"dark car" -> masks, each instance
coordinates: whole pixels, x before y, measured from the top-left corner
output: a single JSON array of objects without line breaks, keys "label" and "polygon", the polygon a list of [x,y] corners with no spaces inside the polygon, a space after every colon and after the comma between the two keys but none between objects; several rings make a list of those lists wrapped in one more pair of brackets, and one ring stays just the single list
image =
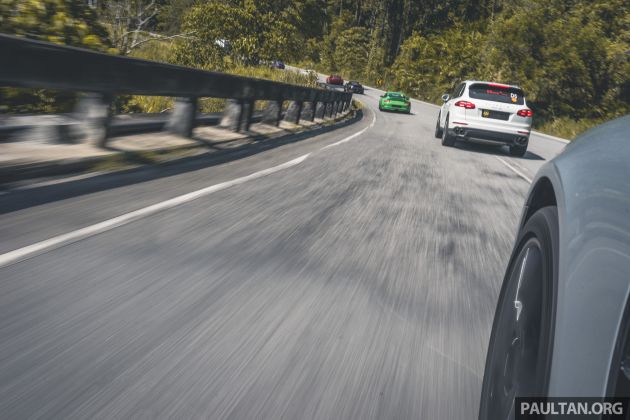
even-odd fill
[{"label": "dark car", "polygon": [[271,63],[271,68],[280,69],[284,70],[285,69],[285,65],[282,61],[278,60],[276,60]]},{"label": "dark car", "polygon": [[362,85],[358,82],[354,81],[350,81],[346,83],[344,87],[344,91],[349,92],[360,94],[364,94],[364,89]]},{"label": "dark car", "polygon": [[338,75],[331,75],[326,78],[326,82],[327,84],[338,85],[343,85],[344,81],[342,77]]}]

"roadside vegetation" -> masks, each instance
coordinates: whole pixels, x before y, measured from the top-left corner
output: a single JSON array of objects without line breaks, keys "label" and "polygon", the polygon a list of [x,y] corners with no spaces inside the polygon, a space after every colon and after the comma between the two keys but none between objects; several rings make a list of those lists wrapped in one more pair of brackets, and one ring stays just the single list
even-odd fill
[{"label": "roadside vegetation", "polygon": [[[313,86],[315,80],[299,73],[269,69],[269,62],[278,59],[326,73],[339,73],[345,78],[388,89],[401,90],[417,98],[438,103],[440,96],[461,80],[474,78],[517,84],[523,87],[535,112],[534,125],[542,131],[571,138],[590,126],[630,112],[630,7],[625,0],[386,0],[93,0],[89,8],[85,0],[0,0],[0,32],[200,68]],[[2,112],[33,112],[67,108],[71,98],[55,93],[2,89]],[[170,108],[172,101],[168,98],[129,97],[120,99],[116,106],[123,112],[159,112]],[[220,109],[221,100],[202,100],[202,110]]]}]

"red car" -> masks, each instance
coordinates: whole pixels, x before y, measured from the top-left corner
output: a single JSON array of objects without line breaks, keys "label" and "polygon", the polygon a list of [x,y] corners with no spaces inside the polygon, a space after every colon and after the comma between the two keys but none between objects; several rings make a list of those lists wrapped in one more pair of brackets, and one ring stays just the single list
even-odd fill
[{"label": "red car", "polygon": [[326,78],[326,83],[328,84],[339,85],[343,85],[344,81],[342,77],[337,75],[331,75]]}]

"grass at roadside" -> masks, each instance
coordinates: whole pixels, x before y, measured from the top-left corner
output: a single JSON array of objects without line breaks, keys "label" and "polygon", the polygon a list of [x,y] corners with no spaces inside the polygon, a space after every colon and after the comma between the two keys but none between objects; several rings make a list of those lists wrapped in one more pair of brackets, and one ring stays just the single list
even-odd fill
[{"label": "grass at roadside", "polygon": [[534,129],[540,132],[569,140],[573,140],[578,136],[589,129],[607,121],[603,119],[596,119],[598,120],[588,119],[575,120],[565,117],[561,117],[534,127]]}]

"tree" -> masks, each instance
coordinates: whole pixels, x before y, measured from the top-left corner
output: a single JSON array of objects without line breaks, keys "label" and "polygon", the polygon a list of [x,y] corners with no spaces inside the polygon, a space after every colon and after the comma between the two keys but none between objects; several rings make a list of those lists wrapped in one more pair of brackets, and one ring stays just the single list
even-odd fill
[{"label": "tree", "polygon": [[157,18],[158,22],[158,28],[166,34],[169,35],[180,33],[182,28],[182,20],[186,13],[198,0],[168,0],[159,10]]},{"label": "tree", "polygon": [[111,48],[105,27],[99,23],[96,13],[81,0],[0,0],[0,32],[35,39],[56,43],[106,51]]},{"label": "tree", "polygon": [[[536,109],[539,121],[562,117],[568,117],[573,119],[590,118],[594,119],[628,110],[628,99],[623,97],[623,86],[628,84],[628,42],[615,34],[621,34],[624,20],[628,23],[628,9],[621,4],[614,6],[609,1],[577,2],[571,5],[555,0],[531,0],[528,4],[514,7],[509,14],[498,19],[488,41],[486,49],[489,53],[487,59],[493,77],[521,85],[527,91],[530,102]],[[625,77],[620,73],[625,68]]]},{"label": "tree", "polygon": [[[81,0],[0,0],[0,32],[27,38],[103,51],[113,52],[107,36],[106,28],[99,23],[96,13]],[[74,103],[75,94],[67,92],[52,92],[39,89],[28,89],[0,88],[0,112],[22,113],[67,111],[71,109]]]},{"label": "tree", "polygon": [[482,55],[484,35],[472,25],[459,23],[452,28],[437,35],[425,36],[415,33],[403,43],[400,54],[392,68],[396,86],[406,92],[427,100],[435,101],[458,82],[470,78],[484,78],[484,72],[482,64]]},{"label": "tree", "polygon": [[128,54],[142,42],[144,41],[142,35],[148,28],[157,15],[158,11],[158,5],[155,0],[111,0],[103,3],[103,10],[102,15],[107,23],[109,28],[110,35],[112,42],[119,52],[124,55]]},{"label": "tree", "polygon": [[272,1],[244,1],[231,3],[224,3],[217,0],[193,6],[184,18],[182,27],[184,31],[194,32],[194,36],[181,43],[176,50],[176,59],[181,64],[214,70],[222,69],[225,65],[224,57],[229,56],[232,61],[247,65],[257,65],[263,60],[283,59],[288,60],[299,57],[299,49],[302,39],[294,26],[289,21],[293,10],[276,11]]},{"label": "tree", "polygon": [[341,32],[338,36],[336,42],[336,47],[334,53],[334,61],[338,70],[344,74],[347,78],[360,78],[365,77],[365,71],[367,67],[369,55],[369,33],[366,28],[358,27],[352,27]]}]

